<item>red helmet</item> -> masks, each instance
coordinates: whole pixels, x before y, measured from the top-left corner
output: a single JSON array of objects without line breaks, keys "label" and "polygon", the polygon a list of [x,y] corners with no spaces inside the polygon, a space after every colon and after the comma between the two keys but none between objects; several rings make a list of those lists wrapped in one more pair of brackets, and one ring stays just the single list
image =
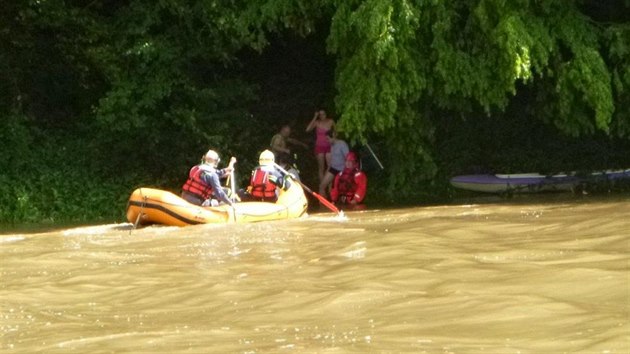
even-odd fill
[{"label": "red helmet", "polygon": [[356,162],[358,161],[358,157],[356,153],[351,151],[346,156],[346,161],[352,161]]}]

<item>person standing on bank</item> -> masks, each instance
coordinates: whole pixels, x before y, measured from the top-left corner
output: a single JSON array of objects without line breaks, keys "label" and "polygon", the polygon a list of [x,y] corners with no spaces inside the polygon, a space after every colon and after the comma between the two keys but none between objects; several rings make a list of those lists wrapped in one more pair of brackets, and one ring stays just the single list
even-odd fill
[{"label": "person standing on bank", "polygon": [[316,136],[314,151],[318,165],[318,175],[320,183],[323,180],[326,170],[330,162],[330,157],[331,145],[326,134],[329,131],[335,127],[335,121],[327,116],[325,110],[320,110],[315,112],[314,116],[306,128],[307,133],[315,129],[315,138]]},{"label": "person standing on bank", "polygon": [[336,175],[333,183],[333,187],[331,191],[331,200],[336,203],[353,205],[360,204],[364,199],[366,195],[367,183],[367,176],[359,169],[358,156],[353,152],[349,152],[346,157],[344,170]]},{"label": "person standing on bank", "polygon": [[182,188],[182,198],[192,204],[206,206],[217,206],[221,201],[232,206],[233,204],[221,187],[219,179],[224,178],[231,174],[233,170],[233,166],[236,161],[235,157],[231,157],[228,167],[218,170],[217,169],[220,158],[217,152],[213,150],[209,150],[202,158],[201,164],[195,166],[190,169],[188,178]]},{"label": "person standing on bank", "polygon": [[279,132],[272,137],[270,144],[270,148],[276,157],[276,158],[282,153],[286,154],[291,155],[291,151],[288,144],[304,146],[302,147],[307,148],[309,147],[306,144],[296,139],[290,137],[291,133],[291,128],[288,124],[284,124],[281,128]]},{"label": "person standing on bank", "polygon": [[347,143],[339,137],[339,133],[336,132],[334,128],[328,131],[327,136],[331,145],[330,161],[330,165],[319,185],[319,194],[323,196],[327,195],[326,193],[330,184],[333,180],[335,176],[345,169],[345,164],[346,156],[349,152],[349,148]]}]

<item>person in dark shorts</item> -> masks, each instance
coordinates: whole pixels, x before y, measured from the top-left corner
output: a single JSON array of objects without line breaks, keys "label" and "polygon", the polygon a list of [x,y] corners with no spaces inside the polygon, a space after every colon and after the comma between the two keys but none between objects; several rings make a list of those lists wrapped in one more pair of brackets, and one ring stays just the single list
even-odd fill
[{"label": "person in dark shorts", "polygon": [[349,150],[348,144],[342,139],[337,131],[332,128],[327,134],[331,147],[331,152],[330,165],[323,177],[319,186],[319,195],[325,196],[328,189],[335,176],[345,168],[345,160]]}]

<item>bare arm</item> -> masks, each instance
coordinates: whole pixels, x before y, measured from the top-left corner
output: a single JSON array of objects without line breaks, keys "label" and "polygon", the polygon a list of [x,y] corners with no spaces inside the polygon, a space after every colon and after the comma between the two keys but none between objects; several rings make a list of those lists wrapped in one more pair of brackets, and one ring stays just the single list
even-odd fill
[{"label": "bare arm", "polygon": [[[303,147],[308,148],[308,145],[305,143],[296,139],[292,138],[287,138],[287,141],[292,144],[303,146]],[[287,150],[286,153],[291,152]]]},{"label": "bare arm", "polygon": [[317,123],[318,112],[315,112],[313,119],[310,122],[306,128],[306,132],[310,132],[312,130],[316,127]]}]

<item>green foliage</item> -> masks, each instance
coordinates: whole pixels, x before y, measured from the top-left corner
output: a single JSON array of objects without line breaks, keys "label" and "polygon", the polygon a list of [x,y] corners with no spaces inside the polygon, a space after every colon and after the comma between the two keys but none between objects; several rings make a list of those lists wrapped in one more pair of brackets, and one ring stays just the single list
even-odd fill
[{"label": "green foliage", "polygon": [[109,179],[93,172],[90,167],[91,159],[83,148],[84,141],[69,136],[57,137],[48,137],[42,134],[34,134],[31,139],[38,143],[31,146],[28,153],[20,157],[21,164],[10,166],[0,177],[0,224],[30,222],[34,223],[49,222],[123,220],[126,200],[134,185],[139,182],[138,177],[131,174],[122,175]]},{"label": "green foliage", "polygon": [[[425,85],[424,69],[421,51],[414,46],[415,28],[418,24],[418,18],[407,1],[384,2],[380,1],[367,1],[365,2],[340,2],[331,23],[331,32],[328,42],[330,50],[338,56],[336,87],[339,92],[336,101],[337,106],[343,117],[339,125],[346,133],[362,139],[370,132],[382,133],[396,125],[396,116],[399,111],[404,111],[419,98],[418,93]],[[414,119],[408,116],[401,118]]]},{"label": "green foliage", "polygon": [[120,8],[114,21],[106,35],[113,38],[89,49],[90,55],[103,71],[110,87],[106,94],[102,96],[96,109],[97,120],[103,127],[122,132],[142,132],[151,140],[157,140],[163,137],[164,126],[155,126],[155,122],[170,121],[173,128],[186,130],[189,135],[218,144],[216,131],[223,132],[225,122],[245,114],[242,103],[252,99],[251,89],[226,68],[233,60],[234,53],[245,45],[252,44],[251,36],[243,30],[236,18],[237,14],[232,6],[217,6],[214,2],[198,1],[192,4],[182,1],[133,1],[128,6]]},{"label": "green foliage", "polygon": [[[611,121],[614,103],[611,90],[610,73],[598,49],[598,30],[575,6],[565,2],[534,3],[527,1],[428,2],[417,4],[406,1],[379,2],[370,0],[361,2],[344,2],[337,8],[331,27],[329,48],[339,56],[337,83],[339,94],[337,103],[344,116],[342,127],[360,136],[368,132],[380,132],[393,127],[396,120],[406,118],[399,113],[407,109],[404,105],[426,98],[435,108],[471,111],[480,106],[488,114],[505,109],[516,92],[516,83],[531,83],[535,80],[555,80],[554,92],[558,98],[556,107],[545,117],[570,133],[591,132],[595,129],[607,130]],[[416,109],[415,114],[422,114],[423,109]]]},{"label": "green foliage", "polygon": [[303,36],[315,32],[316,20],[327,13],[328,4],[324,1],[296,0],[249,0],[240,14],[239,21],[250,33],[254,34],[256,41],[253,46],[260,51],[269,43],[264,32],[281,32],[286,29],[290,29]]},{"label": "green foliage", "polygon": [[19,114],[9,114],[0,120],[0,139],[3,145],[3,150],[0,154],[0,171],[3,176],[10,171],[22,169],[26,167],[25,161],[31,160],[30,146],[32,145],[33,141],[25,122],[25,117]]},{"label": "green foliage", "polygon": [[[0,138],[7,147],[0,156],[0,221],[29,221],[120,217],[131,186],[150,181],[165,188],[178,189],[186,172],[209,147],[237,157],[243,171],[254,165],[256,156],[279,121],[275,111],[254,117],[249,113],[262,105],[281,108],[322,104],[308,97],[334,97],[339,128],[355,143],[378,141],[388,169],[371,181],[370,190],[386,191],[383,200],[428,198],[436,189],[444,193],[447,176],[475,165],[504,172],[521,172],[525,168],[579,168],[580,163],[557,163],[565,158],[595,165],[597,161],[584,147],[606,156],[598,162],[622,165],[630,132],[630,3],[626,0],[606,2],[582,1],[477,0],[473,1],[349,0],[263,0],[218,2],[209,0],[138,0],[101,2],[33,1],[5,1],[0,3]],[[328,76],[316,70],[334,70],[335,86],[314,96],[309,89],[326,90],[326,84],[286,82],[294,77],[277,78],[279,72],[251,74],[246,66],[277,39],[296,41],[305,36],[325,41],[335,67],[322,57],[325,68],[305,67],[316,78]],[[291,97],[268,95],[260,90],[276,85],[291,86]],[[550,148],[559,151],[551,163],[543,163]],[[277,64],[270,60],[258,70]],[[256,102],[258,96],[272,102]],[[303,114],[292,108],[290,114]]]},{"label": "green foliage", "polygon": [[614,108],[610,76],[605,64],[597,51],[591,48],[585,48],[576,52],[573,60],[559,67],[558,72],[557,90],[558,94],[558,111],[553,123],[570,134],[577,136],[582,130],[592,134],[596,128],[607,132],[611,121]]},{"label": "green foliage", "polygon": [[84,46],[88,44],[91,20],[75,9],[67,6],[61,1],[20,1],[16,2],[3,2],[0,7],[1,18],[0,23],[0,50],[3,54],[0,58],[0,76],[7,90],[0,90],[2,114],[11,112],[24,115],[36,125],[66,127],[76,124],[79,118],[90,109],[91,99],[98,94],[98,78],[93,75],[84,54]]},{"label": "green foliage", "polygon": [[[21,221],[106,218],[120,217],[131,187],[140,181],[162,181],[164,187],[178,188],[185,173],[210,146],[223,150],[247,122],[246,105],[253,97],[253,90],[239,75],[235,60],[235,53],[246,45],[254,46],[257,37],[250,32],[240,18],[243,8],[233,3],[217,4],[211,1],[135,1],[106,4],[93,2],[86,6],[62,1],[27,1],[2,5],[1,48],[9,55],[0,57],[0,74],[11,79],[3,82],[1,114],[8,117],[0,134],[6,135],[9,151],[2,153],[3,200],[0,221]],[[35,146],[29,147],[29,141],[38,141]]]},{"label": "green foliage", "polygon": [[615,110],[611,124],[613,132],[617,135],[623,137],[630,137],[630,24],[627,23],[619,26],[610,26],[604,33],[604,40],[608,47],[607,51],[608,53],[607,57],[612,74],[612,84],[615,100]]},{"label": "green foliage", "polygon": [[[526,108],[533,120],[552,123],[569,135],[593,134],[597,131],[609,132],[612,128],[618,135],[627,136],[628,106],[618,104],[627,100],[628,42],[626,24],[618,26],[594,22],[581,11],[578,3],[558,1],[541,2],[490,0],[441,2],[381,1],[337,1],[328,42],[330,50],[337,55],[337,106],[342,115],[340,127],[360,140],[371,134],[386,135],[390,151],[396,153],[402,163],[393,163],[389,185],[392,192],[413,193],[417,188],[416,180],[432,178],[437,171],[432,165],[432,128],[443,124],[443,112],[476,116],[482,113],[499,116],[514,101],[521,85],[537,88],[535,99]],[[601,52],[601,42],[609,43],[611,54]]]}]

